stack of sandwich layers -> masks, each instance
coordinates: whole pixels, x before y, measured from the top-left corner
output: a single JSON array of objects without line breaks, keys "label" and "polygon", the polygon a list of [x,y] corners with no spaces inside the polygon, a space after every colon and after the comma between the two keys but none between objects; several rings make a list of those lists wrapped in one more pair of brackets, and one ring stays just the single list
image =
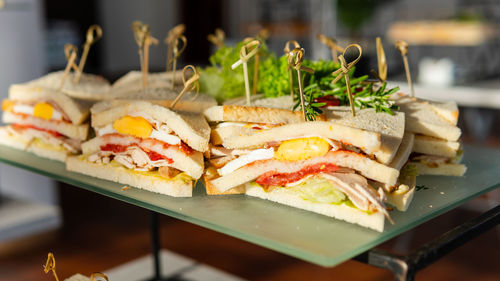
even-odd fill
[{"label": "stack of sandwich layers", "polygon": [[[303,122],[302,113],[281,109],[261,107],[249,107],[233,105],[225,105],[207,109],[204,114],[209,122],[216,123],[212,131],[212,140],[207,171],[204,178],[208,194],[243,193],[322,214],[377,230],[382,231],[384,227],[385,216],[390,219],[384,204],[385,194],[382,189],[376,190],[369,185],[368,179],[379,182],[384,185],[392,186],[396,184],[399,174],[398,170],[375,160],[375,153],[383,153],[381,133],[347,126],[339,123],[323,121]],[[404,117],[399,117],[400,122],[404,122]]]},{"label": "stack of sandwich layers", "polygon": [[87,139],[89,126],[87,121],[91,102],[78,99],[71,96],[91,96],[96,97],[101,95],[101,90],[108,82],[94,75],[82,74],[80,83],[73,82],[73,74],[69,74],[62,89],[58,91],[56,84],[62,81],[62,72],[56,72],[26,83],[12,85],[9,90],[9,98],[3,101],[2,105],[3,115],[3,123],[10,124],[0,130],[2,136],[0,141],[4,144],[18,149],[31,151],[40,156],[61,161],[65,160],[68,155],[79,153],[81,142]]},{"label": "stack of sandwich layers", "polygon": [[429,101],[411,97],[402,94],[398,94],[391,97],[406,115],[406,131],[416,134],[413,149],[413,153],[410,157],[410,164],[416,168],[419,175],[433,175],[462,176],[466,171],[466,166],[459,163],[462,156],[462,151],[459,139],[461,135],[461,130],[457,125],[459,112],[455,102],[441,102]]},{"label": "stack of sandwich layers", "polygon": [[96,137],[82,144],[82,155],[68,158],[67,163],[67,169],[73,171],[133,186],[154,192],[177,197],[192,197],[193,182],[202,176],[204,168],[203,152],[207,151],[210,134],[210,129],[202,114],[171,110],[165,107],[144,101],[116,100],[118,101],[105,101],[95,104],[92,108],[92,127],[96,133]]}]

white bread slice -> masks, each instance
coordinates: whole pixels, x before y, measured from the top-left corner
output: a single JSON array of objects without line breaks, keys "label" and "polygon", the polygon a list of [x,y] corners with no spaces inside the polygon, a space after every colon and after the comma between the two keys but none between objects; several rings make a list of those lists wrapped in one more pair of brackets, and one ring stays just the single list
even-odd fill
[{"label": "white bread slice", "polygon": [[[143,75],[141,71],[134,71],[129,72],[114,82],[111,88],[112,95],[117,94],[127,94],[127,92],[135,92],[142,91],[143,81]],[[158,88],[171,88],[171,81],[173,77],[173,72],[155,72],[147,74],[147,87],[151,89]],[[176,70],[175,75],[175,81],[176,87],[182,88],[183,81],[182,80],[182,70]]]},{"label": "white bread slice", "polygon": [[256,161],[248,165],[242,167],[227,175],[211,180],[210,183],[222,193],[232,188],[252,181],[267,172],[272,171],[280,173],[289,173],[298,171],[306,166],[321,163],[331,163],[340,167],[344,167],[354,169],[367,178],[391,185],[395,184],[399,175],[399,171],[395,169],[379,163],[361,154],[349,151],[341,150],[328,152],[325,156],[316,157],[303,161],[280,161],[272,159]]},{"label": "white bread slice", "polygon": [[[204,167],[204,161],[202,152],[195,151],[189,156],[180,151],[176,150],[169,150],[169,155],[166,156],[173,160],[172,167],[185,172],[193,178],[197,179],[201,177],[203,173]],[[89,155],[99,151],[101,146],[106,144],[105,137],[96,137],[82,144],[82,155]]]},{"label": "white bread slice", "polygon": [[208,145],[210,137],[210,128],[208,124],[201,114],[190,112],[171,110],[162,106],[156,105],[149,102],[141,101],[122,102],[104,101],[92,106],[92,127],[101,127],[111,123],[120,118],[127,115],[140,113],[145,114],[156,120],[163,122],[171,129],[186,143],[195,150],[203,152],[208,150]]},{"label": "white bread slice", "polygon": [[206,175],[203,175],[203,181],[207,195],[223,195],[240,194],[244,194],[245,192],[245,186],[243,185],[238,186],[230,189],[223,192],[221,192],[210,183],[210,181]]},{"label": "white bread slice", "polygon": [[[253,95],[250,97],[252,106],[257,107],[276,108],[280,109],[293,110],[295,103],[290,95],[281,96],[277,97],[270,98],[266,98],[261,93],[257,95]],[[233,98],[235,99],[226,100],[222,105],[242,105],[242,106],[246,105],[246,97]]]},{"label": "white bread slice", "polygon": [[403,112],[396,112],[392,115],[385,113],[378,113],[373,109],[369,108],[365,109],[357,110],[355,116],[352,115],[350,107],[340,106],[325,110],[325,114],[327,121],[351,127],[374,132],[379,133],[381,137],[381,148],[373,153],[379,162],[386,164],[390,163],[394,157],[401,143],[405,129],[405,117]]},{"label": "white bread slice", "polygon": [[387,198],[387,202],[393,206],[398,210],[403,212],[407,210],[413,198],[415,192],[416,184],[416,176],[410,176],[400,177],[396,189],[390,193],[386,193]]},{"label": "white bread slice", "polygon": [[[85,100],[90,100],[95,101],[104,99],[110,89],[110,85],[108,81],[101,76],[87,73],[82,73],[79,83],[75,83],[74,80],[76,73],[70,72],[65,80],[61,91],[68,96]],[[41,87],[52,90],[57,90],[64,75],[64,71],[56,71],[58,72],[53,72],[34,80],[30,81],[24,84],[33,87]]]},{"label": "white bread slice", "polygon": [[63,162],[65,161],[67,156],[71,153],[67,150],[59,147],[55,147],[49,144],[43,142],[40,138],[35,141],[29,141],[21,137],[23,136],[10,134],[5,127],[0,127],[0,144],[14,148],[20,150],[31,152],[38,156],[46,158]]},{"label": "white bread slice", "polygon": [[432,137],[420,135],[416,135],[414,144],[413,149],[414,152],[431,155],[443,156],[452,158],[456,156],[457,152],[460,148],[460,143],[455,141],[448,141]]},{"label": "white bread slice", "polygon": [[370,155],[379,150],[381,143],[381,138],[379,133],[367,131],[329,122],[321,121],[313,121],[311,122],[304,122],[284,125],[265,130],[253,130],[253,134],[236,134],[223,139],[223,146],[230,149],[243,148],[260,148],[271,142],[303,137],[317,136],[335,140],[355,146]]},{"label": "white bread slice", "polygon": [[58,132],[59,133],[73,139],[86,140],[88,135],[89,124],[74,125],[74,124],[58,121],[52,121],[30,116],[23,116],[16,114],[8,112],[4,112],[2,117],[2,121],[7,124],[11,124],[32,125],[40,128]]},{"label": "white bread slice", "polygon": [[412,166],[414,164],[418,171],[419,176],[420,175],[432,175],[455,176],[463,176],[468,168],[463,164],[451,163],[440,164],[439,166],[435,167],[430,167],[422,163],[418,162],[409,162]]},{"label": "white bread slice", "polygon": [[87,101],[83,101],[72,98],[60,92],[38,86],[33,86],[26,84],[12,84],[9,89],[9,96],[10,100],[32,103],[44,101],[51,101],[58,105],[67,116],[73,124],[78,125],[83,123],[87,118],[89,114],[89,110],[92,104]]},{"label": "white bread slice", "polygon": [[[415,133],[453,141],[458,140],[461,134],[461,129],[447,119],[442,117],[442,113],[438,114],[434,106],[430,106],[427,101],[420,100],[403,95],[396,94],[391,97],[400,108],[400,111],[404,112],[406,117],[406,130]],[[444,106],[439,109],[443,110]]]},{"label": "white bread slice", "polygon": [[116,166],[109,164],[92,163],[84,159],[80,156],[70,156],[66,162],[66,170],[76,172],[95,177],[120,183],[133,186],[142,189],[152,192],[163,194],[175,197],[191,197],[193,185],[192,181],[176,180],[172,180],[166,179],[160,176],[155,176],[143,174],[125,168],[120,166]]},{"label": "white bread slice", "polygon": [[264,191],[261,187],[255,184],[246,184],[246,195],[268,200],[301,209],[313,212],[362,226],[381,232],[383,231],[385,218],[381,212],[370,214],[343,204],[338,205],[321,203],[314,203],[303,199],[297,194],[289,189],[283,188],[276,188],[269,192]]},{"label": "white bread slice", "polygon": [[33,153],[38,156],[45,158],[62,162],[65,162],[68,156],[73,155],[72,153],[71,153],[67,150],[63,148],[53,146],[44,142],[40,139],[36,139],[38,140],[32,142],[28,148],[27,151]]},{"label": "white bread slice", "polygon": [[398,170],[401,170],[402,168],[408,160],[414,146],[414,143],[415,135],[411,133],[407,132],[405,132],[400,146],[395,156],[389,165],[389,166]]},{"label": "white bread slice", "polygon": [[237,122],[259,123],[274,124],[284,124],[305,122],[302,112],[298,111],[293,111],[286,109],[262,107],[233,105],[224,105],[222,106],[216,106],[206,109],[204,113],[209,122],[220,122],[224,121]]},{"label": "white bread slice", "polygon": [[28,140],[19,135],[16,135],[12,134],[8,131],[6,126],[2,126],[4,127],[0,127],[0,144],[14,148],[20,150],[25,150],[29,147],[30,143],[30,140]]},{"label": "white bread slice", "polygon": [[76,274],[74,275],[69,278],[65,279],[65,281],[91,281],[91,279],[83,275],[79,274]]}]

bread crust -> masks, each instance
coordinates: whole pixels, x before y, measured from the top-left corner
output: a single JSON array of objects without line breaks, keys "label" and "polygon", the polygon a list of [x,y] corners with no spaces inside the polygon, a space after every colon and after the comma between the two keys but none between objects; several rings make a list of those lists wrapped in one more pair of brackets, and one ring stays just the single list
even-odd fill
[{"label": "bread crust", "polygon": [[[286,109],[251,106],[231,105],[225,105],[221,106],[209,107],[205,112],[205,116],[209,122],[220,122],[224,121],[235,122],[257,123],[276,124],[281,124],[300,123],[305,121],[301,111],[293,111]],[[324,120],[324,117],[320,116],[316,120]]]},{"label": "bread crust", "polygon": [[123,167],[117,167],[107,164],[92,163],[86,160],[79,158],[82,156],[72,156],[67,158],[66,165],[67,170],[95,177],[120,183],[132,186],[152,192],[158,193],[175,197],[192,197],[193,182],[175,181],[164,179],[159,176],[152,176],[135,173]]},{"label": "bread crust", "polygon": [[315,203],[304,200],[288,189],[284,188],[276,188],[269,192],[264,191],[262,188],[256,185],[246,184],[246,195],[252,196],[301,209],[313,212],[358,225],[382,232],[384,228],[385,216],[380,212],[378,212],[371,214],[361,211],[343,204],[338,205],[321,203]]},{"label": "bread crust", "polygon": [[132,114],[142,113],[154,119],[165,123],[171,129],[186,143],[195,150],[203,152],[208,150],[208,145],[210,137],[210,128],[208,124],[201,114],[196,113],[173,110],[145,101],[106,101],[95,104],[92,108],[92,127],[101,127],[111,123],[120,118],[127,115]]},{"label": "bread crust", "polygon": [[230,149],[245,148],[260,148],[271,142],[280,141],[295,138],[317,136],[335,140],[352,145],[359,148],[369,155],[371,155],[381,147],[380,133],[363,130],[325,121],[313,121],[311,122],[304,122],[284,125],[265,130],[252,130],[253,134],[237,134],[223,139],[223,146]]}]

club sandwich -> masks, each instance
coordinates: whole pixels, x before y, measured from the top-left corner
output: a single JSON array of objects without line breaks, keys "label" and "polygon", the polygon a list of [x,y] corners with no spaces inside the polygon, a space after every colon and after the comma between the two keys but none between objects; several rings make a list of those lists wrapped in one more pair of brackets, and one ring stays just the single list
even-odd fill
[{"label": "club sandwich", "polygon": [[177,197],[191,197],[194,182],[202,176],[204,168],[203,152],[207,151],[210,134],[210,128],[202,114],[173,110],[159,105],[144,101],[117,100],[115,101],[104,101],[96,104],[91,108],[92,118],[92,127],[96,133],[96,137],[82,144],[82,155],[71,157],[67,160],[67,169],[73,171],[143,189],[154,192]]}]

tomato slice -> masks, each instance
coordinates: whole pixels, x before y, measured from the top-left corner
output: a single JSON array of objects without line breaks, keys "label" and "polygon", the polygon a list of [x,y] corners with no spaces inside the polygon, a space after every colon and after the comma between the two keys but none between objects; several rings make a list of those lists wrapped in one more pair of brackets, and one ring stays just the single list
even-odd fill
[{"label": "tomato slice", "polygon": [[264,174],[257,178],[256,182],[261,185],[266,189],[270,186],[284,186],[289,183],[293,183],[302,179],[309,175],[321,173],[329,173],[337,171],[339,169],[337,165],[330,163],[318,163],[302,168],[301,170],[291,173],[280,173],[273,171],[268,172]]},{"label": "tomato slice", "polygon": [[15,129],[19,130],[30,129],[36,130],[48,133],[55,137],[61,137],[65,136],[56,131],[46,129],[37,127],[33,125],[23,124],[12,124],[11,126]]}]

